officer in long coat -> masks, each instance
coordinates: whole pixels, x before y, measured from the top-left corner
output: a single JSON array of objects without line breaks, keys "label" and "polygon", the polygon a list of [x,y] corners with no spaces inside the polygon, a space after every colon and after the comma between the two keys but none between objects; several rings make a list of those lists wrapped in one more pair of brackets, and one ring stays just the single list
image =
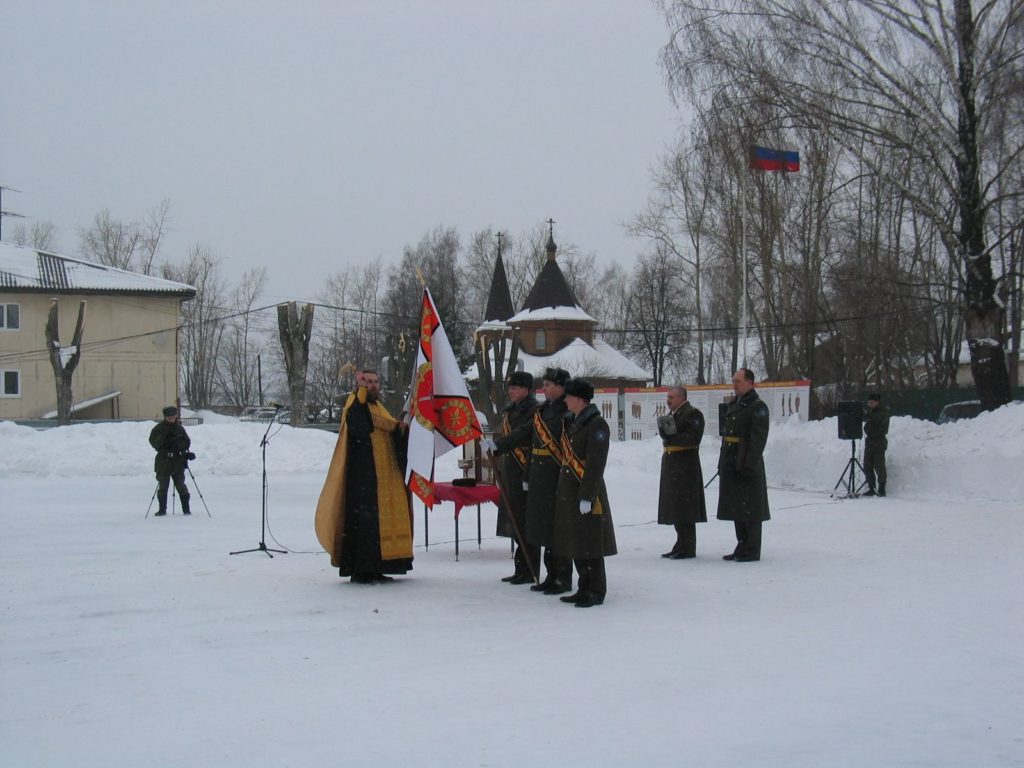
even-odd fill
[{"label": "officer in long coat", "polygon": [[733,553],[725,555],[722,559],[739,562],[752,562],[760,559],[762,522],[770,519],[763,454],[767,441],[769,429],[769,413],[767,405],[760,399],[754,387],[754,374],[749,369],[741,368],[733,376],[734,397],[727,407],[718,468],[720,481],[718,519],[734,521],[737,540],[737,545]]},{"label": "officer in long coat", "polygon": [[159,507],[156,516],[166,515],[169,486],[172,480],[180,500],[183,515],[190,515],[190,496],[185,480],[184,475],[189,457],[190,439],[186,431],[179,421],[177,407],[167,406],[162,411],[164,419],[151,430],[149,442],[156,451],[154,469],[158,482],[157,494]]},{"label": "officer in long coat", "polygon": [[602,605],[607,591],[607,584],[604,557],[617,554],[612,516],[604,480],[604,473],[610,445],[610,427],[593,403],[594,387],[586,379],[572,379],[566,387],[566,400],[568,408],[562,439],[563,462],[557,485],[553,545],[555,553],[572,559],[579,575],[577,592],[560,600],[582,608]]},{"label": "officer in long coat", "polygon": [[539,584],[531,586],[531,590],[550,595],[563,594],[571,589],[572,560],[552,553],[552,540],[555,494],[562,462],[561,445],[563,418],[567,410],[565,399],[565,386],[570,379],[568,372],[559,368],[547,368],[543,378],[544,403],[534,411],[532,423],[522,425],[495,441],[494,452],[501,454],[519,447],[531,446],[530,462],[524,474],[523,487],[527,492],[525,540],[531,545],[544,548],[545,579]]},{"label": "officer in long coat", "polygon": [[[496,535],[514,539],[515,530],[510,519],[512,514],[521,536],[526,528],[527,493],[522,486],[531,458],[528,446],[522,446],[506,451],[501,455],[499,467],[501,483],[508,501],[508,507],[502,499],[497,521]],[[507,436],[520,427],[532,428],[533,416],[539,405],[533,394],[534,382],[532,374],[518,370],[509,376],[507,382],[508,402],[502,412],[501,437]],[[513,575],[504,577],[502,581],[516,585],[534,582],[526,557],[535,569],[539,567],[540,546],[520,542],[514,555],[515,571]]]},{"label": "officer in long coat", "polygon": [[666,393],[666,403],[670,413],[658,418],[658,428],[663,442],[658,513],[658,524],[675,526],[676,541],[671,550],[661,556],[670,559],[687,559],[696,557],[696,523],[707,523],[707,516],[699,451],[705,425],[704,415],[689,403],[685,387],[673,386]]},{"label": "officer in long coat", "polygon": [[865,495],[885,497],[887,476],[886,464],[887,436],[889,430],[890,414],[888,409],[881,404],[881,394],[871,393],[868,398],[867,407],[864,417],[864,461],[863,466],[869,489]]}]

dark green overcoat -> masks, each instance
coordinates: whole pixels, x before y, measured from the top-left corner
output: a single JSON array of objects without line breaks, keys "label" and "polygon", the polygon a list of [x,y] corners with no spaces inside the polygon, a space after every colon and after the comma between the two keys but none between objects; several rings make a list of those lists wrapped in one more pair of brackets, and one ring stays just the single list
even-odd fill
[{"label": "dark green overcoat", "polygon": [[864,447],[866,451],[887,450],[887,434],[889,429],[890,411],[884,406],[880,405],[875,409],[866,408],[864,426],[865,442]]},{"label": "dark green overcoat", "polygon": [[[590,404],[574,419],[570,413],[566,418],[564,443],[569,442],[572,452],[564,451],[565,457],[558,479],[552,549],[556,555],[580,560],[595,559],[616,554],[617,550],[612,516],[603,475],[607,461],[610,442],[610,428],[595,405]],[[592,512],[584,515],[580,513],[580,501],[592,501]],[[578,459],[582,473],[582,479],[572,467],[572,455]]]},{"label": "dark green overcoat", "polygon": [[[564,396],[555,400],[543,402],[535,412],[534,420],[515,429],[508,435],[495,441],[498,453],[502,454],[515,447],[530,446],[531,456],[528,468],[524,473],[524,480],[530,484],[527,495],[525,539],[528,543],[546,547],[551,545],[554,516],[555,493],[561,464],[556,455],[560,455],[560,443],[564,415],[567,411]],[[547,439],[536,426],[537,413],[553,445],[549,445]]]},{"label": "dark green overcoat", "polygon": [[718,519],[743,522],[767,521],[770,517],[763,453],[767,442],[769,427],[769,409],[754,389],[729,403],[725,416],[725,429],[719,459],[719,488]]},{"label": "dark green overcoat", "polygon": [[179,471],[183,471],[187,463],[187,453],[190,447],[190,438],[182,425],[178,422],[169,422],[165,419],[156,424],[150,433],[149,442],[156,451],[154,470],[158,475],[164,474],[170,476]]},{"label": "dark green overcoat", "polygon": [[705,423],[703,413],[686,401],[671,415],[675,424],[675,432],[670,434],[659,425],[663,447],[674,449],[662,454],[658,514],[658,524],[696,523],[707,522],[707,517],[702,472],[699,455],[699,447],[704,431]]},{"label": "dark green overcoat", "polygon": [[[498,536],[514,538],[514,530],[508,516],[510,510],[520,530],[525,537],[527,494],[523,487],[523,478],[531,460],[530,447],[526,445],[501,453],[499,463],[500,480],[511,507],[507,509],[503,498],[497,519],[496,532]],[[518,403],[508,403],[502,413],[501,437],[507,436],[516,430],[524,426],[532,429],[533,415],[539,405],[532,393]]]}]

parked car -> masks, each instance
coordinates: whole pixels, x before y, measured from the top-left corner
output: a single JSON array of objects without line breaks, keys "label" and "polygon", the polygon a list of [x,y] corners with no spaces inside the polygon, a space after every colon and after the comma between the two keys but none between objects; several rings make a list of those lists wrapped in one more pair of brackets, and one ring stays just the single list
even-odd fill
[{"label": "parked car", "polygon": [[941,409],[937,422],[941,424],[978,416],[984,409],[979,400],[971,400],[952,403],[946,405]]},{"label": "parked car", "polygon": [[239,418],[240,421],[253,422],[262,422],[266,423],[275,419],[279,422],[286,422],[290,421],[290,410],[263,406],[265,407],[256,407],[247,409]]}]

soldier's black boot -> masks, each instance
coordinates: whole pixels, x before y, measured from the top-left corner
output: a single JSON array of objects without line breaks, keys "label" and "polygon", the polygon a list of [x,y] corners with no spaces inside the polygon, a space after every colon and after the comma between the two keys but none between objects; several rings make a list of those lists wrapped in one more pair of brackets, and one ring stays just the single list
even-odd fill
[{"label": "soldier's black boot", "polygon": [[[867,497],[871,497],[876,496],[876,492],[874,488],[873,487],[869,487],[868,491],[863,494]],[[884,495],[884,490],[880,495]]]},{"label": "soldier's black boot", "polygon": [[878,493],[877,495],[880,497],[886,497],[886,487],[884,482],[879,484]]},{"label": "soldier's black boot", "polygon": [[534,585],[530,587],[531,591],[539,592],[543,592],[550,588],[552,584],[552,578],[550,573],[538,584]]},{"label": "soldier's black boot", "polygon": [[154,512],[154,516],[165,516],[166,514],[166,508],[160,508],[155,514]]}]

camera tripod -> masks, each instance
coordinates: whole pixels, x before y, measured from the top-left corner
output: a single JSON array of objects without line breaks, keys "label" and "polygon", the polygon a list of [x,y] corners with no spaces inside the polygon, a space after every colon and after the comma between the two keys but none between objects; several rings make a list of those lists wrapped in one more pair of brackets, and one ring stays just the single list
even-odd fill
[{"label": "camera tripod", "polygon": [[[277,421],[277,409],[275,415],[268,424],[267,429],[261,441],[262,459],[262,512],[261,517],[262,529],[260,541],[256,547],[228,553],[232,555],[261,551],[273,558],[272,552],[284,554],[286,550],[267,548],[265,541],[267,522],[267,512],[268,486],[266,464],[266,447],[269,442],[269,432],[271,428]],[[280,405],[275,407],[280,410]]]},{"label": "camera tripod", "polygon": [[863,477],[866,473],[862,465],[856,456],[856,439],[851,439],[851,455],[830,496],[834,498],[836,496],[836,492],[841,486],[846,489],[846,494],[841,498],[856,498],[860,496],[860,491],[866,482],[866,478],[859,486],[856,479],[856,471],[859,469]]},{"label": "camera tripod", "polygon": [[[207,505],[193,473],[186,462],[185,468],[188,473],[209,517],[213,517]],[[154,500],[155,501],[159,491],[159,482],[151,498],[145,517],[147,520],[150,513]],[[171,495],[172,509],[173,516],[173,510],[174,498],[176,493],[176,489],[173,490],[169,489]]]}]

